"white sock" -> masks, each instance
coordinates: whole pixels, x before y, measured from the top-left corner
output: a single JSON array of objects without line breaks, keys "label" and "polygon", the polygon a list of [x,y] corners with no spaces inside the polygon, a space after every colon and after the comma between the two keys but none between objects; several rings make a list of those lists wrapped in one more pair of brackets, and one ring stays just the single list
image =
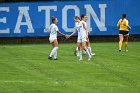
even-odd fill
[{"label": "white sock", "polygon": [[90,54],[92,53],[91,48],[92,47],[87,47],[88,50]]},{"label": "white sock", "polygon": [[55,51],[54,55],[54,59],[58,58],[57,57],[57,51]]},{"label": "white sock", "polygon": [[77,56],[80,56],[80,50],[77,51]]},{"label": "white sock", "polygon": [[58,47],[54,47],[51,52],[50,55],[51,58],[58,49]]},{"label": "white sock", "polygon": [[88,57],[91,57],[90,53],[88,49],[86,49],[86,51],[88,55]]},{"label": "white sock", "polygon": [[79,56],[82,61],[82,51],[80,49],[79,54]]},{"label": "white sock", "polygon": [[77,46],[76,51],[78,51],[78,47]]}]

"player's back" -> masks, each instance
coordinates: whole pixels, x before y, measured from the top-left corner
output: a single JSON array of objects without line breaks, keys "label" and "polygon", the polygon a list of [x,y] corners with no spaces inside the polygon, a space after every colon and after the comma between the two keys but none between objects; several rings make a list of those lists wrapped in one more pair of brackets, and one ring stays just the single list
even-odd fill
[{"label": "player's back", "polygon": [[120,19],[118,23],[118,26],[121,28],[118,30],[129,31],[128,26],[128,20],[126,19],[122,19],[124,20]]},{"label": "player's back", "polygon": [[87,28],[87,23],[83,20],[80,21],[83,23],[84,23],[86,28]]},{"label": "player's back", "polygon": [[55,24],[51,24],[49,28],[50,32],[50,38],[57,38],[57,34],[58,28]]}]

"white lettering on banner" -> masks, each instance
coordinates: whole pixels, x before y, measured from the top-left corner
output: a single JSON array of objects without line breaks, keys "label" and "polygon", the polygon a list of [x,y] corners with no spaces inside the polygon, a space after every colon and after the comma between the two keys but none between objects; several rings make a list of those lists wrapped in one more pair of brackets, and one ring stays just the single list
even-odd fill
[{"label": "white lettering on banner", "polygon": [[[100,17],[98,17],[95,11],[91,5],[92,4],[85,4],[84,6],[86,13],[86,14],[88,18],[87,22],[88,30],[91,31],[92,31],[91,23],[91,19],[92,17],[100,32],[101,31],[107,31],[107,27],[105,25],[105,10],[107,6],[107,4],[99,4],[98,6],[100,10],[99,13],[100,11]],[[16,21],[16,25],[14,31],[14,33],[21,33],[21,30],[23,30],[19,27],[23,26],[27,26],[27,33],[35,33],[34,29],[32,25],[31,19],[29,13],[29,6],[25,6],[21,7],[19,6],[18,8],[19,12],[18,17]],[[77,6],[79,5],[65,5],[62,9],[62,29],[67,32],[72,32],[74,31],[74,27],[70,28],[69,26],[68,28],[68,19],[71,15],[68,14],[69,9],[70,10],[74,10],[74,16],[80,16],[80,9],[82,9]],[[48,32],[48,30],[47,29],[49,28],[51,21],[50,23],[50,18],[51,10],[56,11],[57,11],[57,6],[38,6],[38,12],[46,11],[45,12],[45,27],[44,32]],[[0,7],[0,11],[3,12],[10,12],[10,7]],[[2,29],[0,29],[0,33],[10,33],[10,28],[6,27],[8,28]],[[9,24],[7,22],[7,18],[5,17],[1,18],[0,17],[0,22],[3,23]],[[23,17],[25,17],[25,22],[21,21],[23,20]],[[14,12],[12,11],[11,11],[12,13]],[[71,21],[73,21],[72,19]],[[59,28],[61,28],[60,26]],[[60,19],[60,16],[59,17]],[[42,20],[43,22],[43,19]]]},{"label": "white lettering on banner", "polygon": [[100,21],[96,14],[91,5],[87,4],[88,5],[85,5],[87,17],[88,17],[87,24],[89,31],[92,31],[91,24],[90,20],[91,22],[90,15],[91,15],[95,22],[100,31],[107,31],[107,28],[105,26],[105,12],[106,4],[99,4],[100,12]]},{"label": "white lettering on banner", "polygon": [[38,11],[41,12],[43,10],[45,10],[45,28],[47,29],[44,29],[44,32],[48,32],[48,29],[50,25],[50,10],[58,11],[57,10],[57,6],[38,6]]},{"label": "white lettering on banner", "polygon": [[67,15],[67,11],[71,9],[73,9],[75,12],[75,16],[79,16],[80,15],[80,11],[78,7],[75,5],[66,5],[62,10],[62,28],[67,32],[73,32],[74,30],[74,28],[68,28],[67,24],[68,22],[67,21],[67,17],[70,17]]},{"label": "white lettering on banner", "polygon": [[[9,7],[0,7],[0,11],[9,12]],[[4,29],[6,30],[0,30],[0,33],[10,33],[10,29],[8,28]],[[0,18],[0,22],[4,23],[8,22],[6,20],[6,17],[2,17],[4,18]]]},{"label": "white lettering on banner", "polygon": [[[17,21],[16,26],[14,30],[14,33],[21,33],[21,31],[20,26],[27,25],[28,29],[27,28],[27,33],[34,33],[34,31],[31,21],[28,11],[29,9],[29,7],[18,7],[19,13]],[[22,22],[23,16],[24,16],[26,21],[24,22]]]}]

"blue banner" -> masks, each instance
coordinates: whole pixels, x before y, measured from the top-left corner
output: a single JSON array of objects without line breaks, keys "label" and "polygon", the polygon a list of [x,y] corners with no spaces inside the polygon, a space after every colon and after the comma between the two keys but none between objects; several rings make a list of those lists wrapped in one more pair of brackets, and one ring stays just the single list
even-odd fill
[{"label": "blue banner", "polygon": [[88,0],[86,1],[74,1],[70,2],[70,1],[61,2],[57,1],[53,2],[38,2],[22,3],[24,2],[16,3],[0,3],[0,37],[24,37],[45,36],[49,36],[48,28],[51,23],[51,16],[53,16],[57,17],[59,21],[57,25],[60,31],[66,34],[69,34],[73,32],[75,24],[73,18],[74,20],[74,16],[79,16],[82,14],[86,14],[88,18],[87,25],[91,36],[98,35],[118,35],[118,30],[117,25],[116,27],[118,21],[121,17],[122,13],[126,13],[127,14],[127,18],[132,29],[131,28],[130,34],[140,34],[140,17],[139,19],[140,12],[137,11],[140,7],[140,5],[139,0]]}]

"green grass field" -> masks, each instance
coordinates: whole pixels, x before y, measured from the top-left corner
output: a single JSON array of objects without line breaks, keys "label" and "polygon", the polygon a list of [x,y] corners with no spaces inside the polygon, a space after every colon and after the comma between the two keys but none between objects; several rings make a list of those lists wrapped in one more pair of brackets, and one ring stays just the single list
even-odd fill
[{"label": "green grass field", "polygon": [[50,61],[47,59],[50,52],[52,48],[50,44],[30,44],[8,45],[0,45],[0,93],[140,93],[140,42],[129,42],[129,51],[127,52],[122,51],[120,54],[118,51],[118,43],[111,42],[113,43],[95,43],[91,44],[92,48],[97,55],[93,57],[91,61],[87,61],[87,57],[85,55],[83,61],[79,61],[77,57],[73,55],[74,48],[77,46],[73,43],[69,44],[68,43],[64,44],[59,44],[59,48],[58,53],[59,59],[58,61],[54,60]]}]

